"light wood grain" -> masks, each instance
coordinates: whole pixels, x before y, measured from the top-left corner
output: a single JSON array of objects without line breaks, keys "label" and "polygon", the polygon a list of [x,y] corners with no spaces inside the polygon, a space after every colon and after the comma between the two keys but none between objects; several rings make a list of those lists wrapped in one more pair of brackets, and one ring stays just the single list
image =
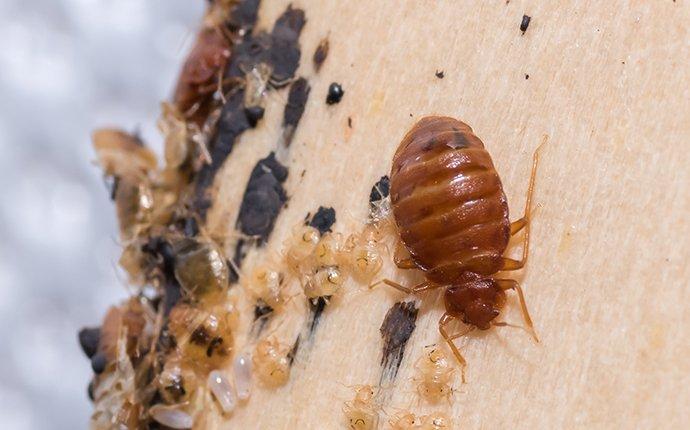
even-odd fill
[{"label": "light wood grain", "polygon": [[[490,151],[503,181],[514,219],[522,212],[531,156],[544,133],[550,135],[538,174],[535,201],[542,206],[533,222],[532,254],[521,279],[542,342],[536,345],[522,330],[495,330],[469,337],[463,350],[469,364],[466,385],[457,380],[451,405],[431,406],[417,399],[413,366],[425,345],[439,341],[436,324],[443,305],[435,293],[425,297],[395,385],[385,390],[385,412],[394,413],[399,407],[421,413],[437,410],[451,412],[459,428],[681,428],[690,421],[690,222],[690,90],[690,8],[687,1],[510,1],[318,1],[292,0],[305,10],[308,22],[301,37],[303,56],[298,75],[307,77],[313,89],[289,153],[288,206],[280,216],[266,249],[250,253],[246,266],[278,254],[292,227],[320,205],[335,207],[338,218],[335,230],[347,233],[361,227],[367,212],[367,198],[372,184],[388,171],[393,153],[406,130],[423,115],[440,114],[457,117],[471,125]],[[366,292],[349,280],[344,297],[329,306],[312,340],[302,345],[288,385],[277,390],[257,387],[250,401],[229,418],[224,428],[325,429],[345,427],[342,404],[353,395],[347,385],[379,382],[381,343],[379,328],[386,312],[402,295],[384,288]],[[218,197],[208,219],[212,231],[231,235],[250,169],[277,145],[286,91],[271,94],[262,126],[244,134],[217,177]],[[275,332],[290,343],[304,325],[305,309],[296,305],[276,320],[285,320]],[[278,0],[261,5],[260,25],[268,29],[290,1]],[[310,58],[319,41],[328,34],[331,52],[319,74],[314,73]],[[325,105],[327,87],[333,80],[342,83],[346,95],[339,105]],[[396,270],[390,260],[382,274],[409,284],[422,277]],[[519,321],[516,300],[510,299],[506,320]],[[518,27],[524,12],[533,18],[524,36]],[[435,78],[435,70],[444,70],[445,79]],[[347,118],[352,117],[354,129],[347,129]],[[251,341],[241,333],[238,344]],[[252,312],[248,300],[243,311]]]}]

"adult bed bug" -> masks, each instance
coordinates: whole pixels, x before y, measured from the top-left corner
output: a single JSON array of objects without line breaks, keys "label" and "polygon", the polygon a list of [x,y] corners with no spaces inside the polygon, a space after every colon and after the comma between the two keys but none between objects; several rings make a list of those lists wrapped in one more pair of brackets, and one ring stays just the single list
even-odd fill
[{"label": "adult bed bug", "polygon": [[[410,255],[406,258],[395,257],[396,266],[403,269],[417,268],[423,271],[426,279],[410,289],[385,278],[383,282],[404,292],[416,294],[433,289],[444,288],[445,312],[439,321],[439,331],[464,369],[466,362],[453,341],[476,328],[483,330],[509,324],[494,321],[505,301],[505,291],[513,289],[518,295],[524,319],[534,338],[538,341],[520,286],[514,279],[494,279],[494,273],[522,269],[528,257],[530,208],[538,159],[539,147],[534,154],[524,216],[515,222],[509,222],[507,202],[500,179],[482,142],[467,124],[449,117],[429,116],[418,121],[402,140],[394,156],[390,178],[392,212],[402,243]],[[514,260],[503,256],[510,237],[525,228],[522,259]],[[452,335],[448,333],[446,326],[456,318],[469,326],[468,331]]]}]

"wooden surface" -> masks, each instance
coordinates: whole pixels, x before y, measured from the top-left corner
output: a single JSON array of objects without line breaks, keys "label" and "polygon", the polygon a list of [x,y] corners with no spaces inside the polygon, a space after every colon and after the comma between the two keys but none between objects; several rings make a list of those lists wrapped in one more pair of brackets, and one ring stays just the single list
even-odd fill
[{"label": "wooden surface", "polygon": [[[689,173],[690,159],[690,6],[687,1],[510,1],[319,1],[291,0],[306,11],[307,24],[301,36],[302,60],[297,75],[306,77],[313,89],[289,153],[288,206],[281,214],[266,249],[251,252],[245,267],[279,253],[293,226],[321,205],[335,207],[338,216],[334,230],[349,234],[364,223],[370,186],[389,170],[392,155],[405,131],[422,115],[439,114],[457,117],[470,124],[486,145],[502,178],[514,220],[522,213],[531,155],[544,133],[551,137],[542,154],[534,202],[542,205],[533,221],[532,254],[521,278],[541,342],[537,345],[521,330],[495,330],[468,337],[462,349],[469,363],[466,385],[457,378],[451,404],[428,405],[416,395],[413,366],[425,345],[440,341],[436,325],[443,306],[436,293],[423,297],[420,314],[396,380],[383,390],[384,411],[392,415],[400,408],[420,414],[436,410],[452,413],[457,428],[679,428],[690,421],[690,223]],[[224,428],[344,428],[343,402],[353,397],[349,385],[378,383],[380,375],[381,338],[378,330],[389,307],[404,296],[384,287],[368,293],[349,280],[343,296],[327,308],[312,339],[302,344],[288,384],[280,389],[256,388],[249,402],[235,411]],[[207,221],[214,232],[231,235],[248,175],[258,159],[265,157],[278,143],[286,91],[271,92],[263,125],[244,134],[215,180],[220,192]],[[305,306],[296,305],[274,320],[271,328],[280,339],[290,343],[305,325]],[[282,0],[262,4],[259,25],[268,29],[290,1]],[[319,41],[328,34],[331,52],[318,75],[310,60]],[[330,107],[324,103],[329,83],[341,82],[346,93],[341,103]],[[410,285],[421,276],[394,270],[390,256],[382,274]],[[510,298],[506,320],[520,322],[515,299]],[[524,12],[533,18],[524,36],[518,27]],[[249,321],[244,321],[238,345],[254,341],[245,334]],[[443,80],[435,77],[436,70],[445,72]]]}]

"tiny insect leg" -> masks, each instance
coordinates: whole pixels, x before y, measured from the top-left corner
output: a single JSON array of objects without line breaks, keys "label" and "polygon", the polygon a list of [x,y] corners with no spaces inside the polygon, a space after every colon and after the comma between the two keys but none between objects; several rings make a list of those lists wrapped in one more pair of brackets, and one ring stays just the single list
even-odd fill
[{"label": "tiny insect leg", "polygon": [[397,267],[401,269],[413,269],[417,267],[411,257],[406,257],[406,258],[401,255],[404,251],[404,248],[399,240],[396,244],[396,248],[394,254],[394,261]]},{"label": "tiny insect leg", "polygon": [[547,140],[548,136],[544,136],[542,142],[533,154],[533,160],[526,200],[524,216],[510,225],[510,232],[511,236],[516,234],[524,228],[525,232],[523,243],[523,254],[520,261],[508,258],[503,258],[502,270],[508,271],[521,269],[525,264],[527,260],[529,252],[530,227],[531,205],[535,182],[536,173],[539,159],[539,152]]},{"label": "tiny insect leg", "polygon": [[465,383],[465,369],[467,365],[466,361],[455,344],[453,340],[457,338],[461,337],[467,334],[472,331],[474,327],[471,328],[465,332],[459,334],[453,335],[449,335],[446,330],[445,326],[449,323],[455,318],[450,315],[446,313],[439,319],[439,331],[441,335],[447,343],[454,355],[457,360],[461,366],[461,372],[462,382]]},{"label": "tiny insect leg", "polygon": [[511,289],[516,291],[518,295],[519,300],[524,321],[529,328],[529,330],[536,342],[539,342],[539,339],[534,328],[533,323],[526,305],[526,303],[522,289],[517,281],[508,279],[499,279],[494,280],[501,290],[509,290]]},{"label": "tiny insect leg", "polygon": [[437,284],[427,281],[422,282],[412,287],[406,287],[396,282],[386,278],[382,280],[377,282],[370,285],[370,288],[372,288],[379,284],[383,283],[407,294],[417,294],[428,290],[442,287],[442,285]]}]

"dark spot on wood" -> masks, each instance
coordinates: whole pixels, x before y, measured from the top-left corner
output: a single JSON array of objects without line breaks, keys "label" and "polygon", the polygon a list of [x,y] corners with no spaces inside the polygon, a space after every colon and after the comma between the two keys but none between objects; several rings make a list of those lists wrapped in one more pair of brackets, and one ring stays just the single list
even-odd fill
[{"label": "dark spot on wood", "polygon": [[111,201],[115,201],[116,196],[120,180],[119,176],[115,175],[116,176],[110,176],[104,177],[104,180],[106,187],[109,191],[109,197]]},{"label": "dark spot on wood", "polygon": [[525,74],[525,79],[528,80],[529,78],[529,74]]},{"label": "dark spot on wood", "polygon": [[88,385],[87,390],[87,392],[89,400],[93,402],[95,400],[94,393],[94,385],[95,385],[93,380],[91,380]]},{"label": "dark spot on wood", "polygon": [[331,105],[339,103],[344,95],[344,91],[341,85],[334,82],[329,85],[326,101],[327,105]]},{"label": "dark spot on wood", "polygon": [[405,346],[416,326],[416,320],[418,313],[418,309],[414,302],[398,302],[388,311],[380,328],[380,332],[383,340],[383,348],[382,352],[381,365],[384,369],[384,373],[390,375],[391,379],[395,377],[403,358]]},{"label": "dark spot on wood", "polygon": [[94,327],[90,328],[86,327],[79,330],[78,337],[79,343],[83,351],[88,358],[92,358],[97,352],[98,346],[100,339],[101,331],[100,327]]},{"label": "dark spot on wood", "polygon": [[436,70],[435,75],[437,78],[442,79],[444,78],[444,71],[442,71]]},{"label": "dark spot on wood", "polygon": [[380,201],[389,195],[390,189],[390,178],[386,175],[381,177],[379,181],[375,183],[371,190],[369,198],[369,202],[374,203]]},{"label": "dark spot on wood", "polygon": [[299,348],[301,336],[300,338],[299,334],[293,345],[293,346],[287,355],[288,361],[290,366],[292,366],[294,362],[297,352]]},{"label": "dark spot on wood", "polygon": [[524,34],[528,28],[529,25],[531,20],[531,17],[527,15],[523,15],[522,20],[520,26],[520,31]]},{"label": "dark spot on wood", "polygon": [[305,78],[301,77],[291,85],[286,106],[284,111],[283,122],[284,131],[283,132],[285,146],[289,146],[291,142],[295,130],[304,112],[306,103],[311,89]]},{"label": "dark spot on wood", "polygon": [[258,300],[256,305],[254,309],[254,320],[258,320],[258,319],[266,317],[271,314],[274,310],[273,308],[261,300]]},{"label": "dark spot on wood", "polygon": [[300,173],[300,178],[304,178],[305,174],[306,174],[306,170],[302,170],[301,175]]},{"label": "dark spot on wood", "polygon": [[260,0],[244,0],[238,3],[232,11],[227,22],[228,27],[232,30],[236,32],[242,31],[249,32],[253,29],[258,17],[258,9],[260,5]]},{"label": "dark spot on wood", "polygon": [[104,354],[98,351],[91,359],[91,365],[92,369],[95,374],[101,374],[105,369],[107,364],[107,360]]},{"label": "dark spot on wood", "polygon": [[211,203],[211,198],[208,194],[208,189],[213,182],[215,176],[227,157],[231,152],[238,137],[251,126],[244,109],[244,90],[240,90],[229,96],[227,103],[223,106],[217,128],[216,136],[210,143],[209,150],[211,157],[211,164],[205,164],[197,174],[194,207],[203,219]]},{"label": "dark spot on wood", "polygon": [[[305,22],[304,11],[290,7],[277,19],[270,35],[264,32],[252,33],[256,21],[259,2],[254,0],[240,3],[231,15],[228,27],[239,35],[223,77],[233,79],[244,79],[245,72],[263,62],[272,68],[271,84],[270,88],[280,87],[290,82],[298,66],[301,54],[298,39]],[[196,176],[195,190],[192,207],[203,219],[212,204],[212,197],[209,189],[217,173],[230,153],[241,134],[248,129],[256,126],[263,113],[259,109],[244,106],[245,88],[237,88],[229,96],[221,111],[215,135],[208,146],[212,162],[203,166]]]},{"label": "dark spot on wood", "polygon": [[287,9],[277,20],[271,34],[272,43],[269,52],[269,62],[273,67],[273,73],[272,78],[276,81],[286,81],[292,78],[299,64],[301,53],[298,41],[299,36],[306,21],[304,11],[300,9],[293,9],[291,4]]},{"label": "dark spot on wood", "polygon": [[288,176],[288,169],[278,162],[273,151],[269,156],[259,161],[252,172],[245,190],[236,224],[238,229],[247,236],[255,237],[260,245],[266,242],[274,226],[275,220],[287,199],[287,194],[283,188],[283,184]]},{"label": "dark spot on wood", "polygon": [[184,218],[182,227],[185,237],[193,237],[199,235],[199,227],[195,217],[191,216]]},{"label": "dark spot on wood", "polygon": [[186,393],[184,386],[184,381],[182,376],[178,374],[172,373],[171,375],[172,377],[171,384],[164,387],[164,390],[170,394],[172,398],[178,400],[182,398]]},{"label": "dark spot on wood", "polygon": [[249,124],[253,128],[255,128],[259,121],[263,118],[265,111],[264,107],[258,106],[251,106],[249,107],[245,107],[244,112]]},{"label": "dark spot on wood", "polygon": [[335,210],[331,207],[326,207],[320,206],[315,214],[311,219],[308,224],[310,226],[315,228],[319,230],[322,235],[327,232],[331,231],[331,228],[336,221],[336,214]]},{"label": "dark spot on wood", "polygon": [[211,341],[211,337],[207,330],[206,330],[204,326],[200,326],[193,331],[190,338],[190,342],[194,343],[194,344],[202,346],[207,345]]},{"label": "dark spot on wood", "polygon": [[328,38],[323,38],[320,42],[315,51],[313,57],[314,67],[317,73],[326,59],[328,55],[329,51],[329,42]]},{"label": "dark spot on wood", "polygon": [[254,337],[258,337],[264,329],[268,322],[270,317],[273,315],[274,309],[263,301],[259,299],[256,304],[254,308],[254,323],[251,329],[251,333]]},{"label": "dark spot on wood", "polygon": [[211,357],[215,351],[215,350],[219,349],[222,344],[223,344],[223,340],[222,337],[214,337],[210,342],[207,349],[206,353],[207,357]]},{"label": "dark spot on wood", "polygon": [[308,301],[310,306],[311,314],[311,320],[309,326],[309,330],[310,334],[313,334],[318,325],[322,314],[328,304],[328,300],[330,299],[330,296],[322,296],[324,297],[313,298]]}]

